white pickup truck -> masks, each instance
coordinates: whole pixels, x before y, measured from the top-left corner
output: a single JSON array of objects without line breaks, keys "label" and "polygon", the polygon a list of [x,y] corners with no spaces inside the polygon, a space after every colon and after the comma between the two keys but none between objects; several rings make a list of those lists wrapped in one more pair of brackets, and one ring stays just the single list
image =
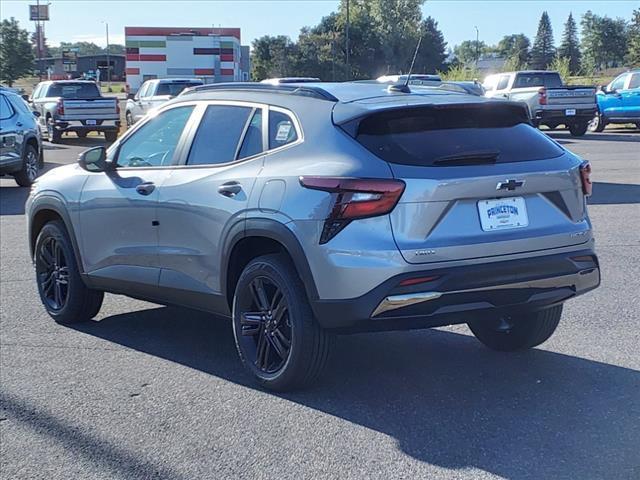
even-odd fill
[{"label": "white pickup truck", "polygon": [[593,118],[597,108],[595,87],[585,86],[570,86],[564,84],[558,72],[550,71],[521,71],[519,72],[508,72],[491,75],[485,78],[483,85],[486,97],[499,98],[522,102],[527,105],[531,121],[536,126],[545,125],[552,129],[562,124],[568,128],[573,136],[581,136],[586,133],[589,123]]},{"label": "white pickup truck", "polygon": [[118,99],[114,97],[103,97],[96,83],[91,81],[69,80],[62,81],[47,81],[39,83],[34,90],[30,100],[33,110],[39,113],[39,125],[51,143],[60,143],[63,132],[75,132],[79,137],[83,138],[91,131],[103,132],[108,143],[115,141],[120,127],[120,111]]}]

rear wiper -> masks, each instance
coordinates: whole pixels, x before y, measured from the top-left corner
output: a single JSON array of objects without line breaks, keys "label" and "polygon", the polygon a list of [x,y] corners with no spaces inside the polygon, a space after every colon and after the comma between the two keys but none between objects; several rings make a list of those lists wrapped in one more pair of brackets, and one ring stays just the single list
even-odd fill
[{"label": "rear wiper", "polygon": [[441,165],[456,166],[490,164],[494,164],[501,153],[498,151],[476,151],[474,152],[470,152],[439,157],[434,160],[434,165],[439,166]]}]

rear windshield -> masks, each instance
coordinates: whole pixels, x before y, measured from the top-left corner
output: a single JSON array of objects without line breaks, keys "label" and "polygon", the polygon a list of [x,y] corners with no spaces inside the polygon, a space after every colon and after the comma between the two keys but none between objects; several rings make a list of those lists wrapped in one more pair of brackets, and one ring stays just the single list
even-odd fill
[{"label": "rear windshield", "polygon": [[178,83],[160,83],[157,88],[156,95],[165,95],[176,96],[180,94],[184,89],[203,84],[200,82],[182,82]]},{"label": "rear windshield", "polygon": [[563,84],[559,74],[555,73],[518,73],[513,88],[541,87],[552,88],[559,88],[563,86]]},{"label": "rear windshield", "polygon": [[545,135],[529,125],[524,110],[510,105],[490,104],[441,108],[432,107],[394,110],[375,114],[360,121],[355,137],[357,141],[380,158],[391,163],[425,166],[453,166],[492,163],[515,162],[558,157],[563,153],[562,149]]},{"label": "rear windshield", "polygon": [[66,99],[93,98],[99,97],[100,93],[95,83],[61,83],[59,84],[52,84],[49,88],[47,94],[48,97],[62,97]]}]

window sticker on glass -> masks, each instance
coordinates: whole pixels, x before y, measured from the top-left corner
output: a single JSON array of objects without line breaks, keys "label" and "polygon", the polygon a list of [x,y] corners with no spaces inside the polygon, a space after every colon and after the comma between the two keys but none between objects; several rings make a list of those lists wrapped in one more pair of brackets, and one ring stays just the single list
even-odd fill
[{"label": "window sticker on glass", "polygon": [[284,123],[279,124],[275,140],[279,142],[283,142],[287,141],[288,138],[292,127],[291,123],[287,122],[282,122]]}]

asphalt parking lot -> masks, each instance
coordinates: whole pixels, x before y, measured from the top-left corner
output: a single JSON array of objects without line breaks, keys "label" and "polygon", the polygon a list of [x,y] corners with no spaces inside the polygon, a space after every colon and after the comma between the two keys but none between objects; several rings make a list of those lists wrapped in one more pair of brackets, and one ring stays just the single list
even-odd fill
[{"label": "asphalt parking lot", "polygon": [[[560,142],[593,163],[594,193],[590,207],[602,269],[602,287],[566,304],[562,322],[552,339],[532,351],[514,354],[493,353],[476,341],[464,326],[424,331],[358,335],[339,338],[324,376],[312,390],[279,396],[255,388],[237,359],[229,323],[204,314],[108,295],[96,322],[70,328],[55,324],[40,305],[28,254],[23,204],[28,192],[9,179],[0,179],[0,403],[0,472],[5,479],[203,479],[252,478],[428,479],[497,478],[520,479],[638,479],[640,470],[640,132],[622,129],[575,139],[562,130],[550,134]],[[55,146],[45,143],[47,168],[74,161],[80,151],[102,141],[89,138]]]}]

